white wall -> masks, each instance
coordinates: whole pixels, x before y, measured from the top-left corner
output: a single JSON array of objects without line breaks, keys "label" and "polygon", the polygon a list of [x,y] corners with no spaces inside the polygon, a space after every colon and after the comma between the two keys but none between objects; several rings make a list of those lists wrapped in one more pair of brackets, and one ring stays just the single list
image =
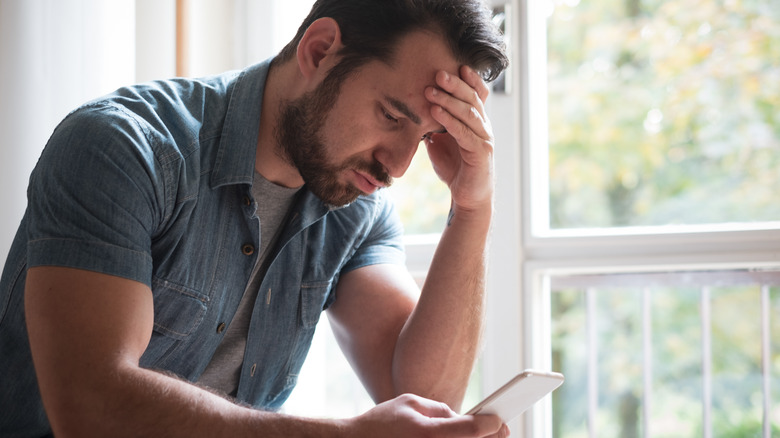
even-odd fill
[{"label": "white wall", "polygon": [[279,51],[294,35],[297,28],[310,10],[313,0],[190,0],[191,40],[189,75],[194,77],[221,73],[228,70],[238,69],[265,60]]},{"label": "white wall", "polygon": [[133,37],[134,7],[133,0],[0,0],[0,133],[0,262],[4,263],[6,255],[26,205],[25,193],[28,177],[48,137],[60,119],[81,102],[100,95],[134,79],[134,42]]},{"label": "white wall", "polygon": [[135,25],[134,29],[136,49],[134,55],[136,59],[135,74],[134,82],[142,82],[175,76],[176,64],[176,29],[175,25],[176,11],[176,0],[135,0]]},{"label": "white wall", "polygon": [[[122,85],[175,76],[175,0],[0,0],[0,152],[0,267],[4,262],[26,205],[26,190],[28,178],[46,141],[57,124],[69,111],[86,101],[112,91]],[[191,36],[190,76],[197,76],[239,69],[272,56],[289,40],[310,8],[311,0],[285,0],[280,3],[273,0],[190,0]]]}]

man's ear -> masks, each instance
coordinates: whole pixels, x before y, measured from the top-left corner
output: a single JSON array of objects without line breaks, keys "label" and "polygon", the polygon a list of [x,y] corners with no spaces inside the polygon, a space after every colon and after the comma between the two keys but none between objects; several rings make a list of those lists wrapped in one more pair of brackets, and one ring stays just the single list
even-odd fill
[{"label": "man's ear", "polygon": [[297,59],[301,73],[305,78],[310,79],[316,76],[321,69],[328,70],[334,65],[337,52],[342,46],[340,28],[337,22],[331,18],[322,18],[315,21],[309,26],[298,45],[297,50]]}]

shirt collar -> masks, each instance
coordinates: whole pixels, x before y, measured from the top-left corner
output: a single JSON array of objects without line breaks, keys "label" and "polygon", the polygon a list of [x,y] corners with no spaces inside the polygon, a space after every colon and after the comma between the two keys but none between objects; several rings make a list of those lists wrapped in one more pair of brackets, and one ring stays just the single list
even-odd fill
[{"label": "shirt collar", "polygon": [[[230,96],[211,182],[211,188],[232,184],[252,184],[255,170],[255,161],[263,94],[272,58],[243,70],[235,80]],[[301,219],[304,224],[309,224],[318,220],[330,211],[341,209],[349,205],[337,207],[326,204],[307,190],[305,190],[301,205],[305,213]]]},{"label": "shirt collar", "polygon": [[255,160],[263,95],[271,59],[270,59],[241,71],[229,93],[229,101],[211,181],[211,187],[215,188],[227,184],[252,184],[255,166]]}]

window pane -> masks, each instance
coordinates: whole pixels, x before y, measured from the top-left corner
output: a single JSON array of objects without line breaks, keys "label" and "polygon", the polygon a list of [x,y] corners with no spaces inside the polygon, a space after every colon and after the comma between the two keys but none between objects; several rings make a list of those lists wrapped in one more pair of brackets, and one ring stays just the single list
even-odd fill
[{"label": "window pane", "polygon": [[641,299],[637,290],[622,288],[606,288],[598,291],[596,295],[596,311],[598,326],[596,334],[599,340],[598,351],[598,395],[599,409],[596,418],[600,437],[629,438],[638,437],[640,432],[642,388],[642,342]]},{"label": "window pane", "polygon": [[548,0],[548,45],[549,155],[550,163],[549,196],[551,229],[770,221],[780,219],[780,205],[775,198],[780,189],[780,21],[780,11],[775,0]]},{"label": "window pane", "polygon": [[393,185],[388,189],[394,199],[407,235],[441,233],[445,225],[450,205],[450,196],[448,187],[438,178],[433,170],[424,145],[420,144],[409,168],[403,177],[396,179]]},{"label": "window pane", "polygon": [[652,427],[653,437],[666,438],[689,437],[700,437],[702,420],[702,342],[700,304],[700,290],[690,288],[663,288],[652,291],[651,305],[652,331],[652,407],[650,417]]},{"label": "window pane", "polygon": [[762,422],[761,327],[761,309],[760,288],[722,288],[714,289],[712,295],[712,323],[713,337],[712,354],[713,388],[712,392],[713,400],[713,437],[718,438],[761,436]]},{"label": "window pane", "polygon": [[582,365],[587,364],[587,325],[585,302],[585,294],[577,290],[561,290],[551,294],[552,334],[552,369],[561,372],[565,375],[565,383],[553,392],[553,436],[570,438],[579,437],[587,437],[588,406],[587,367]]},{"label": "window pane", "polygon": [[333,334],[327,316],[323,314],[317,326],[312,344],[299,376],[298,383],[283,408],[284,413],[309,417],[332,418],[348,418],[364,412],[375,405],[342,353]]},{"label": "window pane", "polygon": [[[312,344],[299,376],[298,383],[282,409],[284,413],[306,417],[325,418],[350,418],[363,413],[374,407],[374,403],[342,353],[329,324],[327,316],[323,315],[317,326]],[[482,383],[482,362],[478,360],[470,377],[463,403],[464,412],[474,406],[483,398]]]}]

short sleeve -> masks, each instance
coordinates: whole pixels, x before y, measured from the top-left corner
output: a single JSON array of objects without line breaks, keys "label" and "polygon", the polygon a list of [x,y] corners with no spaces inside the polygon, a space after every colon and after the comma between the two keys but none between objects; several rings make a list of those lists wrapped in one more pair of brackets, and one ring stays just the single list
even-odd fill
[{"label": "short sleeve", "polygon": [[354,254],[345,265],[341,272],[347,272],[361,267],[378,264],[389,264],[404,265],[405,259],[403,240],[404,230],[393,201],[385,192],[379,192],[376,214],[369,232]]},{"label": "short sleeve", "polygon": [[156,164],[148,131],[142,123],[120,107],[105,103],[81,108],[67,117],[54,132],[32,174],[28,191],[28,266],[59,266],[83,269],[123,277],[150,285],[152,272],[151,243],[154,231],[164,216],[164,176]]}]

